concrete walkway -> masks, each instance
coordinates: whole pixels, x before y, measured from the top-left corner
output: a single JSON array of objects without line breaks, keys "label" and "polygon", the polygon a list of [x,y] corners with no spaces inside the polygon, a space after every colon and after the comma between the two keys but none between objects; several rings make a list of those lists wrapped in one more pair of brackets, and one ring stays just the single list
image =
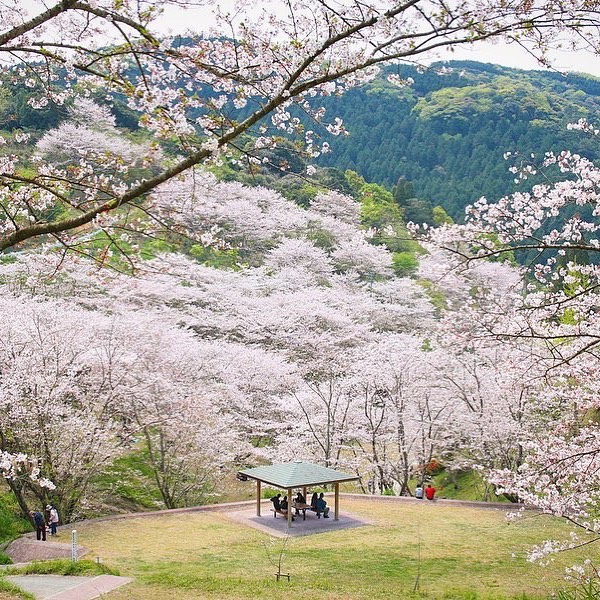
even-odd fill
[{"label": "concrete walkway", "polygon": [[[33,561],[71,558],[72,554],[72,548],[70,543],[62,543],[57,541],[53,538],[46,541],[37,541],[32,534],[27,534],[10,543],[5,551],[12,559],[14,563],[28,563]],[[89,553],[88,549],[82,546],[78,545],[77,552],[79,559]],[[62,539],[68,539],[63,534]]]},{"label": "concrete walkway", "polygon": [[91,600],[100,596],[132,581],[131,578],[108,575],[102,575],[93,577],[49,575],[17,575],[6,577],[11,583],[32,594],[39,600]]}]

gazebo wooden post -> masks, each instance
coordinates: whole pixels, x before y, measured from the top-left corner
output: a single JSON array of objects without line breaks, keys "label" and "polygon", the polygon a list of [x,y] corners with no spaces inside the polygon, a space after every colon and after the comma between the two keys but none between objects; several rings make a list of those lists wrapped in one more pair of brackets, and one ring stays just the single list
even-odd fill
[{"label": "gazebo wooden post", "polygon": [[260,517],[261,515],[261,481],[257,479],[256,484],[257,482],[256,491],[257,496],[256,499],[256,515]]},{"label": "gazebo wooden post", "polygon": [[292,504],[292,496],[293,488],[288,488],[287,490],[288,504],[287,518],[288,524],[288,528],[292,528],[292,517],[293,513]]},{"label": "gazebo wooden post", "polygon": [[339,483],[336,482],[334,486],[334,520],[339,520]]},{"label": "gazebo wooden post", "polygon": [[305,503],[307,500],[307,487],[305,486],[303,486],[302,491],[303,496],[305,500]]}]

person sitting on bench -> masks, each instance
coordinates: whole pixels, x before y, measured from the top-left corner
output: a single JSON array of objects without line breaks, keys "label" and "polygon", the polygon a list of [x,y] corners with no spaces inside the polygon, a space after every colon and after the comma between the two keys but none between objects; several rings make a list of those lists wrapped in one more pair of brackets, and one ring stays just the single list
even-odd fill
[{"label": "person sitting on bench", "polygon": [[315,491],[312,495],[311,500],[311,509],[315,511],[317,510],[317,507],[318,495]]},{"label": "person sitting on bench", "polygon": [[[287,496],[284,496],[283,500],[280,500],[281,494],[276,495],[269,500],[273,503],[273,510],[275,518],[278,512],[279,513],[287,517],[288,511],[288,505]],[[292,522],[294,519],[292,516]]]},{"label": "person sitting on bench", "polygon": [[324,518],[329,518],[328,514],[330,509],[327,505],[327,503],[324,498],[324,494],[322,493],[321,492],[317,500],[317,510],[322,513],[323,513]]},{"label": "person sitting on bench", "polygon": [[273,504],[273,505],[275,512],[281,512],[281,502],[280,497],[281,499],[281,495],[280,493],[275,496],[273,496],[270,500]]}]

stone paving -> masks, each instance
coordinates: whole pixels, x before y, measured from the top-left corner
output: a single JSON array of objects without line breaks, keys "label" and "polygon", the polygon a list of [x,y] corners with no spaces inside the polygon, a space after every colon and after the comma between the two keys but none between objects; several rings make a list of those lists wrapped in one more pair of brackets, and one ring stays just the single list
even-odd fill
[{"label": "stone paving", "polygon": [[[26,563],[38,560],[48,560],[64,558],[71,558],[72,554],[71,543],[57,542],[54,538],[45,542],[36,540],[33,534],[28,534],[17,539],[10,543],[5,551],[12,559],[16,563]],[[82,557],[90,551],[82,546],[78,546],[77,551],[78,557]],[[59,535],[59,539],[68,539],[67,534]]]},{"label": "stone paving", "polygon": [[306,521],[301,515],[295,516],[290,529],[286,518],[280,515],[275,518],[268,506],[264,505],[261,509],[261,517],[257,516],[255,506],[243,510],[222,512],[224,516],[241,524],[258,529],[274,537],[303,536],[344,529],[370,525],[369,521],[348,513],[340,511],[339,520],[335,521],[332,510],[328,519],[320,518],[310,511],[306,511]]},{"label": "stone paving", "polygon": [[5,578],[25,591],[32,594],[39,600],[91,600],[100,596],[132,581],[131,578],[108,575],[102,575],[93,577],[49,575],[14,575]]},{"label": "stone paving", "polygon": [[[89,576],[33,575],[10,575],[5,578],[22,589],[34,595],[37,600],[91,600],[130,582],[132,578],[119,577],[111,575]],[[10,543],[5,552],[11,556],[15,564],[5,566],[21,566],[32,561],[49,560],[60,558],[71,558],[71,544],[58,542],[54,539],[45,542],[36,540],[32,534],[28,534]],[[82,557],[90,551],[86,548],[78,546],[77,551],[78,557]],[[65,529],[64,539],[69,536]]]}]

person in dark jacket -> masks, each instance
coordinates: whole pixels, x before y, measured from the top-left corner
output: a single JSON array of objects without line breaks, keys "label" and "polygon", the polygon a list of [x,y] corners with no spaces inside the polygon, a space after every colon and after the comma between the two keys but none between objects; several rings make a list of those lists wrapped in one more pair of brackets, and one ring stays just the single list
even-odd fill
[{"label": "person in dark jacket", "polygon": [[43,513],[39,511],[31,511],[30,515],[33,519],[36,530],[36,536],[37,540],[46,541],[46,524]]},{"label": "person in dark jacket", "polygon": [[313,509],[317,509],[317,505],[318,495],[315,491],[312,495],[311,500],[311,508]]},{"label": "person in dark jacket", "polygon": [[270,500],[273,504],[274,510],[277,511],[281,511],[281,494],[277,494],[277,495],[272,497]]},{"label": "person in dark jacket", "polygon": [[327,505],[327,503],[324,498],[324,494],[322,493],[321,492],[317,500],[317,504],[316,506],[318,511],[323,514],[324,518],[329,518],[329,508]]}]

